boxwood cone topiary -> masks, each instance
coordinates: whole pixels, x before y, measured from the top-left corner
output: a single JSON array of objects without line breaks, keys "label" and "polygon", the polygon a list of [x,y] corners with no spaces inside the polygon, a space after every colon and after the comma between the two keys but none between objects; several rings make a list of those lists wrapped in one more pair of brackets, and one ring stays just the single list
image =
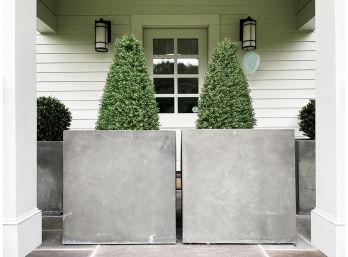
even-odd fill
[{"label": "boxwood cone topiary", "polygon": [[68,108],[62,103],[57,99],[53,97],[39,97],[37,100],[37,141],[63,141],[63,131],[68,129],[70,125],[72,117],[70,112]]},{"label": "boxwood cone topiary", "polygon": [[299,122],[300,131],[305,132],[303,133],[311,139],[315,139],[315,100],[311,99],[308,104],[301,109],[299,113],[298,117],[300,121]]},{"label": "boxwood cone topiary", "polygon": [[239,44],[235,43],[227,38],[220,43],[214,52],[208,66],[208,71],[205,78],[202,92],[199,100],[198,109],[198,119],[196,124],[198,129],[225,129],[252,128],[256,125],[256,121],[246,77],[242,69],[240,60],[238,54]]},{"label": "boxwood cone topiary", "polygon": [[155,130],[159,128],[158,108],[156,103],[154,87],[149,75],[147,68],[145,54],[141,42],[136,39],[134,35],[126,35],[115,42],[115,52],[112,64],[108,74],[103,96],[102,97],[99,112],[99,116],[96,125],[96,129],[101,130]]}]

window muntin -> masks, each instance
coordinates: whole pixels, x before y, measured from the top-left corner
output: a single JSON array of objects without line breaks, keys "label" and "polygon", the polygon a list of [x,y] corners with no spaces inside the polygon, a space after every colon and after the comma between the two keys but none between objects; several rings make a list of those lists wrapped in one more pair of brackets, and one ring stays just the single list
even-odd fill
[{"label": "window muntin", "polygon": [[152,65],[153,81],[155,86],[156,100],[161,113],[196,113],[198,109],[199,85],[199,51],[198,38],[153,38],[153,53]]}]

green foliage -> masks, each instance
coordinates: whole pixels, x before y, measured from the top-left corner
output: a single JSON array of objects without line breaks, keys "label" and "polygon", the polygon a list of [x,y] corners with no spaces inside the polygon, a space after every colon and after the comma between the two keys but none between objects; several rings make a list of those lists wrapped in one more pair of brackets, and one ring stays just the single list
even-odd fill
[{"label": "green foliage", "polygon": [[158,110],[155,98],[154,86],[150,78],[147,68],[146,60],[143,48],[141,42],[136,39],[133,35],[126,35],[115,42],[115,52],[112,64],[109,71],[103,95],[101,101],[98,120],[96,124],[96,129],[103,130],[154,130],[159,128],[159,123]]},{"label": "green foliage", "polygon": [[311,139],[315,139],[315,100],[311,99],[308,104],[301,109],[299,113],[298,117],[300,121],[299,122],[300,131],[305,132],[303,133]]},{"label": "green foliage", "polygon": [[37,100],[37,141],[63,141],[63,131],[68,129],[70,125],[72,117],[70,112],[68,108],[62,103],[57,99],[52,97],[39,97]]},{"label": "green foliage", "polygon": [[220,42],[217,48],[214,52],[208,66],[208,71],[205,78],[203,90],[199,100],[198,109],[198,113],[197,128],[202,129],[209,129],[252,128],[257,123],[255,118],[247,80],[242,68],[238,54],[239,44],[235,43],[228,39],[223,40],[225,41]]}]

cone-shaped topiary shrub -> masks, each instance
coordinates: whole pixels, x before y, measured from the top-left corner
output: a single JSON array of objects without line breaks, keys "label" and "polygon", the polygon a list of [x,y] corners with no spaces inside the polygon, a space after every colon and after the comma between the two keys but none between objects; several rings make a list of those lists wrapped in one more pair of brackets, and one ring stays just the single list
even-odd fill
[{"label": "cone-shaped topiary shrub", "polygon": [[72,117],[70,112],[68,108],[62,103],[57,99],[52,97],[39,97],[37,100],[37,141],[63,141],[63,131],[68,129],[70,125]]},{"label": "cone-shaped topiary shrub", "polygon": [[311,99],[308,104],[301,109],[299,113],[298,117],[300,121],[299,122],[300,131],[305,132],[303,133],[311,139],[315,139],[315,100]]},{"label": "cone-shaped topiary shrub", "polygon": [[242,68],[238,53],[239,44],[226,39],[220,43],[214,52],[208,66],[208,71],[206,75],[202,92],[199,100],[198,109],[198,113],[197,128],[202,129],[214,129],[247,128],[252,128],[257,123],[255,118],[247,80]]},{"label": "cone-shaped topiary shrub", "polygon": [[141,42],[136,39],[133,35],[126,35],[115,42],[115,52],[112,64],[108,74],[103,96],[102,97],[99,112],[99,116],[96,125],[96,129],[103,130],[154,130],[159,128],[159,121],[157,104],[156,104],[154,87],[149,75],[147,68],[145,56]]}]

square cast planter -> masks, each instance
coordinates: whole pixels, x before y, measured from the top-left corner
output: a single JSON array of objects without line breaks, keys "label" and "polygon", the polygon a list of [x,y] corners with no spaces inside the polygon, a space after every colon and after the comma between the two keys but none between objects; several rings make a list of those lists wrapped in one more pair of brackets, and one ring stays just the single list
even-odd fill
[{"label": "square cast planter", "polygon": [[299,214],[308,214],[311,210],[315,208],[316,204],[316,183],[315,176],[316,178],[315,153],[315,140],[296,140],[296,164],[297,186],[297,210]]},{"label": "square cast planter", "polygon": [[60,215],[63,210],[63,143],[60,141],[38,141],[37,144],[37,200],[38,208],[43,211],[44,215]]},{"label": "square cast planter", "polygon": [[167,131],[64,131],[64,201],[63,244],[176,244],[175,195],[175,132]]},{"label": "square cast planter", "polygon": [[295,165],[294,130],[275,130],[239,129],[237,130],[192,130],[182,131],[183,193],[183,243],[296,243]]}]

